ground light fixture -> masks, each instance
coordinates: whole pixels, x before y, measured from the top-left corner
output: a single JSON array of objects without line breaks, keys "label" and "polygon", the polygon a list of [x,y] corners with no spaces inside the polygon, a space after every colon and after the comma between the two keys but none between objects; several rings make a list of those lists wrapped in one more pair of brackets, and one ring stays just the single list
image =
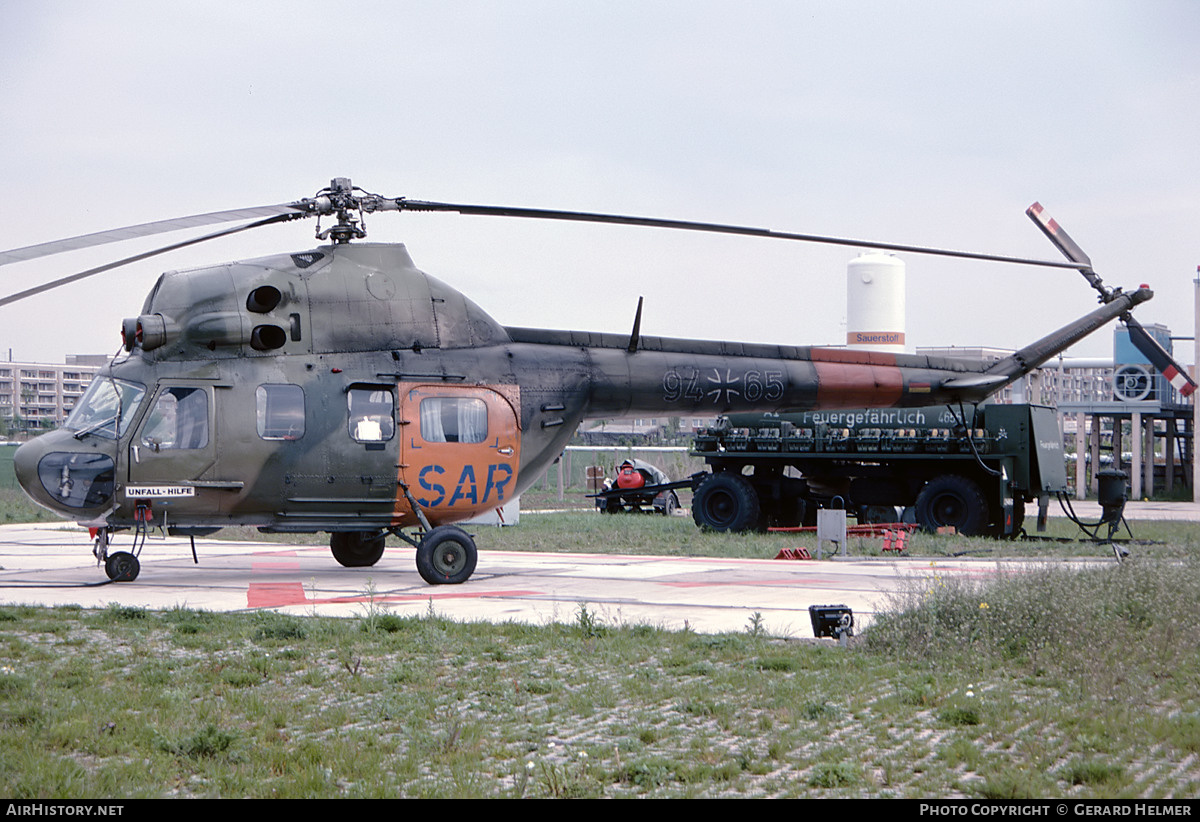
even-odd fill
[{"label": "ground light fixture", "polygon": [[808,608],[815,637],[820,638],[827,637],[841,640],[853,635],[854,618],[851,609],[843,604],[837,605],[813,605]]}]

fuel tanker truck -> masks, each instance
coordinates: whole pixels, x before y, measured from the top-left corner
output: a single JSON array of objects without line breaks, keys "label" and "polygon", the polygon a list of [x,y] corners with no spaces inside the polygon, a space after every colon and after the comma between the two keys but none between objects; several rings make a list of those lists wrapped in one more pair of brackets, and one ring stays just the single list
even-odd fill
[{"label": "fuel tanker truck", "polygon": [[704,459],[710,470],[694,475],[692,513],[698,526],[717,531],[737,531],[814,524],[819,507],[843,507],[862,522],[914,521],[928,530],[951,528],[964,535],[1016,536],[1022,533],[1025,503],[1039,500],[1038,530],[1043,530],[1049,496],[1067,490],[1062,438],[1055,411],[1045,406],[988,404],[897,409],[869,409],[727,415],[697,435],[693,454]]}]

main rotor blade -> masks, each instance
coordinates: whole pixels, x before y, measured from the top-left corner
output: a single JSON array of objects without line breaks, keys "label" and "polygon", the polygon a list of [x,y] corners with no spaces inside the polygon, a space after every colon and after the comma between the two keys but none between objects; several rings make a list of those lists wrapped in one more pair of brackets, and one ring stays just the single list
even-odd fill
[{"label": "main rotor blade", "polygon": [[116,268],[199,243],[279,222],[286,222],[303,215],[292,213],[283,213],[246,225],[227,229],[179,242],[58,279],[8,296],[0,298],[0,307]]},{"label": "main rotor blade", "polygon": [[1172,385],[1184,397],[1191,396],[1198,384],[1187,374],[1186,369],[1175,360],[1145,329],[1131,314],[1125,313],[1121,318],[1130,332],[1130,340],[1134,345],[1148,360]]},{"label": "main rotor blade", "polygon": [[213,212],[158,221],[103,231],[0,252],[0,266],[65,252],[167,232],[227,222],[282,215],[293,217],[307,216],[308,208],[304,203],[291,203]]},{"label": "main rotor blade", "polygon": [[397,210],[451,212],[467,215],[501,216],[653,227],[790,240],[989,261],[1004,262],[1056,268],[1080,268],[1079,264],[955,250],[779,231],[768,229],[743,226],[597,213],[482,205],[458,204],[413,200],[400,198],[395,201]]}]

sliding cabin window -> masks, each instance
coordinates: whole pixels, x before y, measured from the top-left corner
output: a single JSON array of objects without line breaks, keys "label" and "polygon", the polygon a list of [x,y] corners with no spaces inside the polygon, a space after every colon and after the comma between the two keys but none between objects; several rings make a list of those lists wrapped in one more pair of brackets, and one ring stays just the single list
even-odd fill
[{"label": "sliding cabin window", "polygon": [[296,440],[301,438],[305,431],[305,399],[303,390],[300,386],[284,384],[264,384],[256,389],[257,432],[263,440]]},{"label": "sliding cabin window", "polygon": [[351,387],[347,392],[349,415],[349,431],[351,438],[358,442],[368,443],[390,441],[395,433],[394,399],[392,391],[387,387]]}]

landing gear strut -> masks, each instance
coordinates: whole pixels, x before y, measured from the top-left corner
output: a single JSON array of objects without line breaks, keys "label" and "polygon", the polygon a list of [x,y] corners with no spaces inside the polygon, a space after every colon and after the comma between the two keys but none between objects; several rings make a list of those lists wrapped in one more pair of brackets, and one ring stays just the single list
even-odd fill
[{"label": "landing gear strut", "polygon": [[101,528],[97,531],[93,551],[99,563],[103,563],[106,574],[111,581],[118,582],[129,582],[136,579],[140,571],[140,562],[134,553],[127,551],[120,551],[109,554],[108,550],[110,535],[110,528]]},{"label": "landing gear strut", "polygon": [[446,584],[460,584],[468,580],[477,565],[477,551],[473,538],[459,527],[451,525],[433,527],[418,503],[411,495],[407,485],[401,483],[400,488],[421,524],[425,533],[419,541],[400,533],[401,538],[416,546],[416,563],[418,571],[423,580],[431,585]]}]

